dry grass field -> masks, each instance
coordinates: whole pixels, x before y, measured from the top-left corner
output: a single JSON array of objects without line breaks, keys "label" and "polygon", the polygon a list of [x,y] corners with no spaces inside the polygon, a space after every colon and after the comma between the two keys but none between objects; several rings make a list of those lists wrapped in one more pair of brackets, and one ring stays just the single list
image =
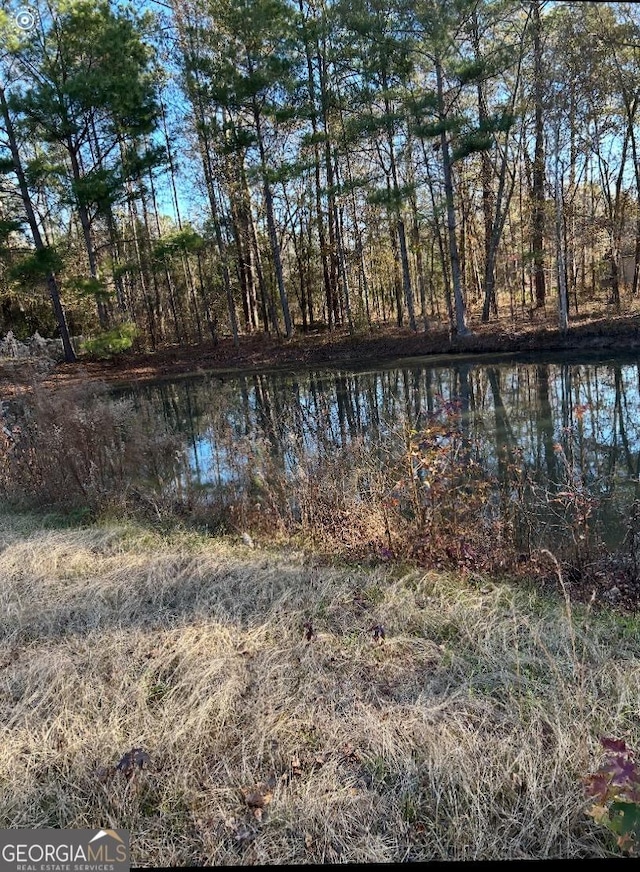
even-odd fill
[{"label": "dry grass field", "polygon": [[178,531],[164,534],[122,521],[75,528],[26,514],[0,517],[0,827],[120,827],[130,830],[135,866],[226,865],[603,857],[619,855],[613,837],[588,816],[582,778],[599,765],[601,736],[621,736],[634,748],[640,744],[640,620],[552,600],[521,586],[392,566],[364,567],[322,563],[299,552]]}]

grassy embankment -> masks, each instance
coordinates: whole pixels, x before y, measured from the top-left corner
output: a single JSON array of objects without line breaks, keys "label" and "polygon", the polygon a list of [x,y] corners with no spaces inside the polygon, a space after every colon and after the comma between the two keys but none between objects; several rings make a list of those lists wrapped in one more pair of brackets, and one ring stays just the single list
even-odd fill
[{"label": "grassy embankment", "polygon": [[[613,856],[617,851],[611,836],[587,817],[581,779],[600,762],[599,736],[621,735],[635,748],[640,742],[640,619],[568,605],[507,581],[470,584],[456,575],[391,566],[365,568],[325,564],[293,550],[252,548],[235,540],[176,531],[167,535],[129,523],[64,529],[27,514],[0,516],[0,600],[3,617],[0,641],[0,827],[122,827],[131,831],[133,865],[262,864]],[[149,754],[149,763],[131,778],[112,768],[134,746]],[[383,624],[385,641],[376,640],[372,627]]]}]

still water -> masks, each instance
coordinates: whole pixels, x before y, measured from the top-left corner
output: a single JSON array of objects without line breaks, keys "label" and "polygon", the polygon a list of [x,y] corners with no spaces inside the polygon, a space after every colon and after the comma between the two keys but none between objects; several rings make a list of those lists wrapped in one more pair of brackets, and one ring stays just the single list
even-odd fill
[{"label": "still water", "polygon": [[237,375],[202,375],[118,391],[136,403],[149,402],[167,426],[180,436],[184,449],[183,479],[202,492],[240,487],[250,466],[253,471],[266,463],[293,483],[308,463],[321,464],[354,444],[371,448],[383,468],[406,443],[406,432],[425,427],[429,421],[455,410],[456,423],[473,449],[473,457],[496,482],[504,478],[506,464],[516,458],[529,480],[550,491],[566,486],[567,479],[597,501],[597,518],[610,544],[621,541],[632,502],[640,493],[640,363],[636,357],[621,355],[615,358],[580,357],[492,358],[413,358],[361,369],[277,371]]}]

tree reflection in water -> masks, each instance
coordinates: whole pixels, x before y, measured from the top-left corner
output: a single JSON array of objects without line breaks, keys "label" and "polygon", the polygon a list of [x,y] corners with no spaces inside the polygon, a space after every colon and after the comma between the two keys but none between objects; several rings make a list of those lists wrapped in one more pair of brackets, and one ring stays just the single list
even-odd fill
[{"label": "tree reflection in water", "polygon": [[[580,500],[590,505],[589,529],[596,525],[605,544],[618,545],[626,533],[631,506],[638,493],[640,465],[640,368],[638,362],[603,360],[480,363],[467,360],[428,365],[414,360],[364,371],[282,372],[228,376],[202,376],[137,388],[126,393],[151,400],[158,413],[185,441],[184,485],[212,495],[244,491],[258,497],[279,479],[279,492],[297,518],[304,511],[296,483],[343,459],[342,486],[366,505],[373,492],[392,485],[384,476],[400,467],[410,438],[455,406],[463,462],[479,464],[493,489],[487,496],[487,512],[498,505],[505,518],[514,504],[530,514],[510,512],[520,548],[555,545],[555,538]],[[358,470],[354,458],[366,459]]]}]

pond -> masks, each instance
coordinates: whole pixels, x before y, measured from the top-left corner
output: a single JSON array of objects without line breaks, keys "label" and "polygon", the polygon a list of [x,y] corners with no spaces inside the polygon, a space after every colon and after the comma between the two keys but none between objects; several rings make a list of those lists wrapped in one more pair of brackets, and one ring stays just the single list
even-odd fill
[{"label": "pond", "polygon": [[482,470],[483,478],[493,484],[486,496],[488,508],[499,498],[514,502],[523,497],[525,482],[529,503],[535,502],[537,544],[551,545],[559,531],[567,532],[567,515],[588,504],[589,523],[597,523],[606,545],[619,545],[628,530],[628,517],[639,487],[640,457],[640,364],[635,357],[620,357],[440,358],[407,359],[368,368],[292,372],[278,371],[228,376],[213,373],[117,391],[137,404],[147,402],[182,442],[184,459],[180,472],[181,485],[213,498],[259,485],[275,475],[287,483],[292,512],[300,514],[299,483],[341,457],[355,467],[355,449],[361,462],[365,451],[367,474],[342,475],[342,489],[355,488],[365,503],[374,481],[388,473],[387,491],[402,500],[402,487],[392,489],[408,450],[413,446],[412,474],[421,487],[428,487],[438,464],[425,461],[425,453],[446,449],[452,459],[452,432],[456,438],[456,463]]}]

